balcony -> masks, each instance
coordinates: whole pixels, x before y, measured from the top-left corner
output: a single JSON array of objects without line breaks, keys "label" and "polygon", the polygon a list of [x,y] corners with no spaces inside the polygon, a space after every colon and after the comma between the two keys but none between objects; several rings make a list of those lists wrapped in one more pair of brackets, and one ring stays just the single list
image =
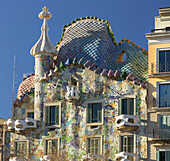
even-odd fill
[{"label": "balcony", "polygon": [[160,76],[161,75],[170,75],[170,62],[166,62],[162,63],[157,62],[155,63],[151,63],[151,74]]},{"label": "balcony", "polygon": [[21,158],[17,157],[13,157],[8,160],[10,161],[28,161],[28,159]]},{"label": "balcony", "polygon": [[44,157],[39,159],[42,161],[50,161],[51,159],[52,158],[48,155],[44,155]]},{"label": "balcony", "polygon": [[26,123],[27,127],[26,125],[27,129],[35,129],[37,126],[37,121],[35,119],[29,118],[27,118],[25,119]]},{"label": "balcony", "polygon": [[15,130],[17,133],[24,132],[24,131],[26,127],[26,121],[24,120],[16,120],[15,123]]},{"label": "balcony", "polygon": [[170,143],[170,128],[165,128],[167,129],[153,129],[153,141],[161,142],[165,142]]},{"label": "balcony", "polygon": [[37,122],[36,120],[31,118],[27,118],[24,120],[18,120],[20,119],[16,120],[16,121],[11,118],[7,120],[7,130],[10,131],[14,131],[12,132],[16,131],[17,133],[21,133],[25,131],[26,130],[32,129],[30,130],[32,130],[36,128],[37,126]]},{"label": "balcony", "polygon": [[159,98],[154,98],[153,101],[153,107],[156,107],[161,109],[162,108],[168,108],[169,107],[170,109],[170,98],[169,97],[167,98],[161,98],[157,97]]},{"label": "balcony", "polygon": [[125,152],[120,152],[120,153],[115,155],[116,157],[116,159],[114,160],[119,161],[135,161],[135,157],[137,160],[137,155],[133,153]]},{"label": "balcony", "polygon": [[116,116],[116,126],[118,130],[129,131],[137,129],[140,125],[140,118],[139,120],[138,116],[134,115],[118,115],[120,116]]},{"label": "balcony", "polygon": [[66,87],[67,89],[66,95],[65,98],[69,101],[79,100],[80,96],[79,95],[80,91],[78,90],[77,86],[73,85],[70,85]]},{"label": "balcony", "polygon": [[7,125],[7,129],[8,131],[12,131],[16,128],[13,126],[15,126],[14,122],[16,122],[11,118],[9,118],[6,123]]}]

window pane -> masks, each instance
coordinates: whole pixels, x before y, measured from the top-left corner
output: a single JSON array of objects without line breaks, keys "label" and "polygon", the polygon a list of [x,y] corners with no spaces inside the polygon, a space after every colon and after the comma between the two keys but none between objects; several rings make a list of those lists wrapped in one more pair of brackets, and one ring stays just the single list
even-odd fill
[{"label": "window pane", "polygon": [[122,99],[122,114],[127,114],[127,99]]},{"label": "window pane", "polygon": [[168,51],[166,51],[166,67],[165,65],[166,69],[166,72],[170,72],[170,50]]},{"label": "window pane", "polygon": [[55,106],[51,106],[51,113],[50,111],[51,115],[51,125],[54,125],[55,123]]},{"label": "window pane", "polygon": [[33,118],[34,120],[34,112],[29,112],[27,115],[28,118]]},{"label": "window pane", "polygon": [[92,118],[93,122],[98,122],[98,104],[96,103],[92,105],[94,106],[92,108],[93,120]]},{"label": "window pane", "polygon": [[165,154],[165,159],[166,161],[170,161],[170,151],[166,151]]},{"label": "window pane", "polygon": [[59,122],[59,106],[47,106],[46,109],[46,123],[47,127],[49,125],[56,125],[57,124],[58,126]]},{"label": "window pane", "polygon": [[132,136],[122,136],[121,139],[121,151],[132,153],[133,153],[133,145],[134,141],[133,143],[134,137]]},{"label": "window pane", "polygon": [[88,106],[88,123],[92,123],[101,122],[102,120],[102,103],[89,103]]},{"label": "window pane", "polygon": [[166,161],[165,158],[165,152],[163,151],[160,152],[160,156],[159,160],[162,161]]},{"label": "window pane", "polygon": [[166,107],[170,107],[170,84],[166,84]]},{"label": "window pane", "polygon": [[16,142],[16,148],[17,156],[22,157],[24,157],[24,159],[27,154],[27,142],[23,141],[25,142]]},{"label": "window pane", "polygon": [[127,100],[129,100],[129,113],[127,114],[131,115],[134,115],[134,100],[135,99],[131,98]]},{"label": "window pane", "polygon": [[88,145],[89,153],[96,154],[100,154],[100,138],[88,138]]},{"label": "window pane", "polygon": [[160,84],[159,87],[159,107],[166,107],[165,102],[165,95],[166,97],[165,93],[166,89],[165,90],[166,86],[165,84]]},{"label": "window pane", "polygon": [[159,51],[159,72],[165,72],[165,51]]}]

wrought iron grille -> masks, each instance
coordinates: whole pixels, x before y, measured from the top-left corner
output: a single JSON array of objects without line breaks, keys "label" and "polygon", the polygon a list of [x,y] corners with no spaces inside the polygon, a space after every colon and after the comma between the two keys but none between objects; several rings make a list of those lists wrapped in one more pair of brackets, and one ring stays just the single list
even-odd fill
[{"label": "wrought iron grille", "polygon": [[170,97],[165,98],[161,98],[160,97],[156,98],[153,98],[153,107],[159,107],[157,108],[166,107],[170,107]]},{"label": "wrought iron grille", "polygon": [[151,63],[151,74],[160,73],[166,72],[170,72],[170,62],[168,61],[167,61],[163,63],[162,62],[160,63],[161,62]]},{"label": "wrought iron grille", "polygon": [[153,138],[160,139],[170,139],[170,128],[165,128],[167,129],[153,129]]}]

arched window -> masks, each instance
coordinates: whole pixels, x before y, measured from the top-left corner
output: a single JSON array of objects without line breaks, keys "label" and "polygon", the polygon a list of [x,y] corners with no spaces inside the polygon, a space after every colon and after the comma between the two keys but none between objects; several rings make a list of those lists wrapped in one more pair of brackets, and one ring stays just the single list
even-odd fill
[{"label": "arched window", "polygon": [[127,58],[126,50],[125,52],[124,49],[120,54],[118,59],[117,62],[117,63],[121,63],[126,62]]}]

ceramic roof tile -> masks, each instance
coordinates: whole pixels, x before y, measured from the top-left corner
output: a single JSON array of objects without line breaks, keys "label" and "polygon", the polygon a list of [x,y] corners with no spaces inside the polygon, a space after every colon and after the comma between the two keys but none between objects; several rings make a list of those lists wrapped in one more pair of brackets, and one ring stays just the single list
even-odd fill
[{"label": "ceramic roof tile", "polygon": [[25,78],[24,79],[20,85],[18,91],[17,95],[17,99],[19,99],[20,100],[23,95],[24,97],[25,93],[30,92],[31,88],[34,88],[35,86],[35,78],[34,74],[30,76]]}]

